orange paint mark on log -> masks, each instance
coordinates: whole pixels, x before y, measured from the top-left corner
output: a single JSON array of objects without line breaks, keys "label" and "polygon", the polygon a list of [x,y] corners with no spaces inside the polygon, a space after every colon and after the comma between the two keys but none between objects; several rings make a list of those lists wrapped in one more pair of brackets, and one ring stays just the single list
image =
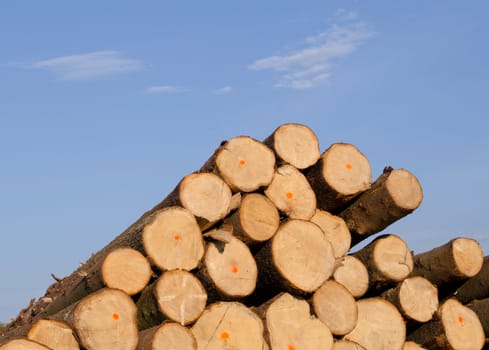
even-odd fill
[{"label": "orange paint mark on log", "polygon": [[225,340],[229,339],[230,336],[228,332],[225,331],[221,333],[220,336],[221,340]]},{"label": "orange paint mark on log", "polygon": [[349,170],[351,170],[352,169],[352,165],[349,163],[348,163],[344,166]]},{"label": "orange paint mark on log", "polygon": [[239,159],[239,164],[242,166],[246,165],[246,160],[242,159],[240,161]]},{"label": "orange paint mark on log", "polygon": [[114,313],[113,312],[112,317],[114,320],[119,320],[120,317],[118,313]]},{"label": "orange paint mark on log", "polygon": [[174,235],[174,237],[173,237],[175,241],[179,241],[180,240],[180,236],[178,235]]},{"label": "orange paint mark on log", "polygon": [[286,350],[295,350],[296,349],[294,345],[289,344],[288,347],[288,349]]},{"label": "orange paint mark on log", "polygon": [[234,264],[231,268],[231,272],[233,273],[237,273],[238,271],[238,267],[235,265]]},{"label": "orange paint mark on log", "polygon": [[292,199],[293,197],[293,193],[291,192],[287,192],[286,195],[287,200],[288,199]]},{"label": "orange paint mark on log", "polygon": [[463,317],[459,315],[458,318],[458,322],[460,323],[464,323],[464,318]]}]

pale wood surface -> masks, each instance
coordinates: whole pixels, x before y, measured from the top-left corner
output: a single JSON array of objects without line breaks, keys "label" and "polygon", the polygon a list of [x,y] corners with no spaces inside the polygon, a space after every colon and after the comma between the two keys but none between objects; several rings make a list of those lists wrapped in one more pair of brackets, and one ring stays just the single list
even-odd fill
[{"label": "pale wood surface", "polygon": [[333,345],[332,350],[366,350],[364,347],[355,342],[343,339],[344,340],[336,340]]},{"label": "pale wood surface", "polygon": [[369,285],[369,276],[368,271],[364,263],[354,256],[352,254],[341,258],[337,259],[335,269],[332,276],[335,281],[346,287],[355,298],[360,298],[367,292]]},{"label": "pale wood surface", "polygon": [[402,350],[423,350],[426,349],[422,347],[416,343],[411,341],[406,341],[404,345]]},{"label": "pale wood surface", "polygon": [[165,323],[143,331],[139,333],[139,340],[137,350],[197,350],[197,343],[191,331],[187,328],[177,323],[171,322],[165,322]]},{"label": "pale wood surface", "polygon": [[468,304],[467,305],[470,309],[476,313],[482,325],[487,338],[488,338],[489,332],[489,298],[485,298],[485,299],[478,300],[474,300]]},{"label": "pale wood surface", "polygon": [[27,335],[27,339],[34,341],[52,349],[75,350],[80,349],[79,345],[75,337],[72,329],[66,323],[54,320],[39,320],[33,324]]},{"label": "pale wood surface", "polygon": [[319,226],[323,231],[326,237],[330,242],[334,250],[335,257],[339,258],[343,256],[347,253],[350,248],[351,240],[351,236],[347,226],[343,219],[341,217],[333,215],[328,212],[317,209],[314,215],[311,219],[311,221]]},{"label": "pale wood surface", "polygon": [[47,347],[36,342],[25,339],[14,339],[0,346],[0,350],[48,350],[51,349]]}]

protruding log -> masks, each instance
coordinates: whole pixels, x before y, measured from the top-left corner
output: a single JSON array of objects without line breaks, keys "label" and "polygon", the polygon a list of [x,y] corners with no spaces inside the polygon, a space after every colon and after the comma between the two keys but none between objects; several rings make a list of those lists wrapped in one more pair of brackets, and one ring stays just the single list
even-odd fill
[{"label": "protruding log", "polygon": [[50,348],[36,342],[25,339],[15,339],[8,342],[3,345],[0,345],[0,350],[50,350]]},{"label": "protruding log", "polygon": [[483,348],[485,341],[485,335],[480,321],[476,313],[463,305],[455,299],[448,299],[441,305],[433,319],[408,335],[408,339],[415,342],[428,349],[472,350],[479,350]]},{"label": "protruding log", "polygon": [[336,260],[336,267],[332,276],[335,281],[341,284],[349,290],[353,297],[358,298],[362,297],[367,292],[369,284],[369,278],[368,271],[364,263],[354,256],[348,255]]},{"label": "protruding log", "polygon": [[416,343],[411,341],[406,341],[404,345],[402,350],[424,350],[426,349],[422,347]]},{"label": "protruding log", "polygon": [[418,276],[408,278],[399,283],[396,287],[383,292],[382,297],[389,301],[396,306],[402,315],[409,321],[417,323],[422,323],[430,321],[438,308],[438,297],[437,288],[426,279]]},{"label": "protruding log", "polygon": [[280,211],[286,214],[289,218],[309,220],[314,215],[316,208],[316,197],[306,178],[301,172],[291,165],[283,165],[276,170],[271,183],[265,191],[265,195],[271,200]]},{"label": "protruding log", "polygon": [[295,219],[290,219],[281,225],[272,239],[259,251],[255,257],[259,267],[260,290],[269,297],[281,291],[289,290],[301,293],[312,293],[324,283],[332,274],[334,267],[335,261],[333,248],[320,228],[316,225],[308,221]]},{"label": "protruding log", "polygon": [[327,326],[319,320],[311,315],[309,305],[305,300],[296,298],[287,293],[283,293],[261,307],[257,308],[257,312],[266,322],[266,335],[272,350],[293,349],[330,350],[333,344],[333,337]]},{"label": "protruding log", "polygon": [[145,250],[150,261],[161,270],[167,270],[178,269],[191,270],[197,267],[201,261],[204,253],[204,243],[201,231],[193,214],[189,211],[181,207],[169,207],[159,211],[151,222],[144,227],[142,234],[142,239]]},{"label": "protruding log", "polygon": [[333,345],[332,350],[366,350],[364,347],[355,342],[344,339],[340,340],[336,340]]},{"label": "protruding log", "polygon": [[158,280],[146,288],[137,302],[138,312],[137,311],[138,329],[143,330],[158,325],[166,319],[178,322],[183,325],[189,324],[195,321],[202,313],[205,308],[207,299],[207,294],[204,288],[198,279],[192,273],[182,270],[171,270],[163,273]]},{"label": "protruding log", "polygon": [[328,280],[315,292],[312,298],[312,304],[315,314],[323,323],[327,325],[329,329],[334,335],[339,336],[344,335],[352,331],[357,323],[358,313],[356,301],[349,291],[342,285],[332,280]]},{"label": "protruding log", "polygon": [[[456,238],[443,245],[426,252],[414,256],[415,267],[412,274],[424,277],[437,286],[441,295],[442,287],[454,285],[476,275],[481,269],[484,259],[482,249],[477,241],[469,238]],[[447,291],[448,287],[443,289]]]},{"label": "protruding log", "polygon": [[367,268],[369,275],[369,290],[382,291],[389,287],[406,278],[413,271],[413,258],[412,253],[408,248],[407,244],[397,235],[390,234],[378,237],[364,248],[354,254],[354,256],[364,263]]},{"label": "protruding log", "polygon": [[357,323],[353,331],[343,337],[348,340],[353,341],[361,345],[368,350],[401,350],[405,342],[406,328],[402,317],[396,308],[392,304],[381,298],[368,298],[357,301],[358,311],[358,318]]},{"label": "protruding log", "polygon": [[225,219],[225,223],[233,225],[233,234],[246,243],[250,245],[268,240],[274,235],[280,224],[280,219],[278,211],[274,204],[264,195],[256,193],[251,193],[243,196],[240,208],[229,217]]},{"label": "protruding log", "polygon": [[344,208],[357,196],[369,188],[372,177],[369,161],[356,147],[350,144],[342,143],[337,143],[332,145],[323,153],[319,162],[315,164],[307,174],[307,177],[317,197],[317,207],[326,211],[336,213]]},{"label": "protruding log", "polygon": [[471,277],[458,288],[453,295],[455,297],[464,304],[465,304],[475,299],[484,299],[489,297],[489,256],[485,256],[482,267],[479,272],[479,273],[472,277]]},{"label": "protruding log", "polygon": [[377,179],[369,190],[364,193],[347,208],[339,214],[345,221],[352,235],[352,246],[371,235],[381,231],[389,225],[414,211],[421,204],[423,197],[422,189],[416,177],[405,169],[393,169],[389,167],[384,169],[384,173]]},{"label": "protruding log", "polygon": [[200,170],[202,172],[213,172],[221,176],[234,192],[251,192],[270,184],[274,173],[275,163],[275,156],[272,150],[259,141],[247,136],[240,136],[233,138],[222,144]]},{"label": "protruding log", "polygon": [[139,342],[136,350],[197,350],[197,343],[193,334],[189,329],[177,323],[171,322],[166,322],[161,325],[140,332],[139,337]]},{"label": "protruding log", "polygon": [[250,349],[263,350],[269,349],[263,337],[264,326],[260,318],[253,312],[241,303],[235,302],[218,302],[210,306],[197,321],[191,329],[196,339],[199,349],[225,350],[229,349],[238,350],[246,350]]},{"label": "protruding log", "polygon": [[279,126],[264,142],[264,144],[272,148],[280,163],[290,164],[298,169],[305,169],[315,164],[319,159],[321,155],[320,153],[319,142],[314,132],[307,126],[299,124],[290,123]]},{"label": "protruding log", "polygon": [[489,298],[484,298],[486,299],[478,300],[473,300],[471,303],[467,304],[467,308],[468,307],[477,314],[484,330],[485,335],[486,333],[486,338],[488,338],[489,332]]},{"label": "protruding log", "polygon": [[331,214],[328,212],[320,210],[316,210],[315,214],[311,219],[311,221],[319,226],[323,231],[327,239],[329,240],[333,247],[335,256],[336,258],[340,258],[346,254],[350,248],[351,241],[351,237],[350,233],[346,224],[342,218]]},{"label": "protruding log", "polygon": [[53,320],[39,320],[33,324],[27,335],[28,339],[44,345],[50,349],[79,350],[80,348],[73,331],[66,323]]}]

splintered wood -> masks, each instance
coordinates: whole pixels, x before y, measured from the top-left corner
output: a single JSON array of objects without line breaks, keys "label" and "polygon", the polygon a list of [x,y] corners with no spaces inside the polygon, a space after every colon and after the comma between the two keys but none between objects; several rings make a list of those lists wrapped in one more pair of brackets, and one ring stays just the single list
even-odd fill
[{"label": "splintered wood", "polygon": [[385,231],[358,250],[351,248],[414,211],[422,203],[423,193],[419,180],[406,169],[385,167],[374,182],[368,158],[353,144],[335,142],[321,154],[318,138],[308,126],[291,123],[279,126],[262,142],[248,136],[238,136],[223,142],[198,171],[184,176],[171,193],[71,274],[50,286],[44,296],[33,302],[14,320],[0,331],[0,350],[84,349],[91,350],[393,350],[427,349],[481,350],[489,337],[489,257],[485,257],[478,242],[468,237],[457,237],[426,252],[412,252],[400,235]]}]

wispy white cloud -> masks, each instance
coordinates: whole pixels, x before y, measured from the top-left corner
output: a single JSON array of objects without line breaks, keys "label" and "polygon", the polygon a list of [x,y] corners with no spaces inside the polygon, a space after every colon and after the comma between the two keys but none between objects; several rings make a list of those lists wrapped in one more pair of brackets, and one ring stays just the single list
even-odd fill
[{"label": "wispy white cloud", "polygon": [[234,89],[230,86],[225,86],[221,88],[219,88],[213,91],[216,95],[217,94],[221,95],[231,93],[233,90]]},{"label": "wispy white cloud", "polygon": [[[369,29],[367,25],[359,22],[344,24],[334,24],[327,30],[317,35],[306,38],[306,48],[281,55],[277,55],[263,58],[255,61],[247,67],[252,70],[270,70],[282,73],[275,86],[296,89],[307,89],[319,86],[330,78],[332,67],[334,62],[339,59],[353,53],[360,45],[375,35],[375,33]],[[347,10],[342,10],[341,15],[346,16],[350,19],[355,19],[357,14],[344,12]]]},{"label": "wispy white cloud", "polygon": [[358,15],[357,12],[349,10],[342,8],[340,8],[336,11],[335,16],[340,20],[349,21],[358,19]]},{"label": "wispy white cloud", "polygon": [[127,73],[142,69],[142,64],[140,61],[126,57],[118,51],[98,51],[89,53],[57,57],[36,62],[30,65],[29,68],[49,70],[59,75],[62,80],[87,80]]},{"label": "wispy white cloud", "polygon": [[186,92],[190,90],[188,89],[183,87],[166,85],[160,85],[156,86],[152,86],[146,89],[145,92],[151,94],[162,94],[175,93]]}]

